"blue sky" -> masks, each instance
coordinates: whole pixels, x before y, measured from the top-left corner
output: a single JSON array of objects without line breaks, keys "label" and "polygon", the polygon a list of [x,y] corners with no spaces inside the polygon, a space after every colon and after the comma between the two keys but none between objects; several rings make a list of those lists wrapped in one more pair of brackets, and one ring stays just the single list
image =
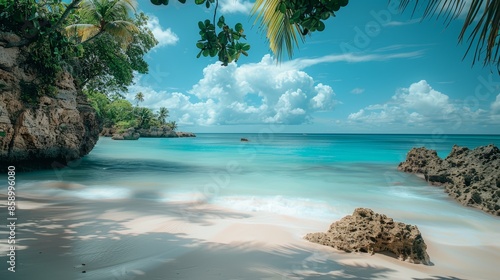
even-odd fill
[{"label": "blue sky", "polygon": [[249,13],[254,1],[240,0],[220,0],[218,15],[224,14],[228,24],[243,23],[251,49],[248,57],[241,57],[239,61],[223,68],[215,58],[197,58],[198,21],[213,17],[213,10],[190,3],[184,5],[173,1],[167,6],[154,6],[147,0],[139,0],[139,9],[150,15],[150,26],[160,43],[146,57],[150,67],[150,74],[138,76],[126,96],[131,102],[137,92],[143,92],[145,99],[142,105],[155,109],[166,106],[170,111],[170,120],[178,121],[180,130],[198,132],[263,132],[334,133],[477,133],[496,134],[500,132],[500,79],[494,68],[483,68],[480,62],[471,68],[471,55],[462,60],[467,44],[458,45],[457,40],[463,21],[459,18],[446,27],[442,20],[430,19],[420,21],[418,14],[412,18],[410,10],[400,15],[386,0],[368,1],[352,1],[333,18],[328,19],[324,32],[314,32],[295,52],[294,57],[277,65],[269,48],[265,36]]}]

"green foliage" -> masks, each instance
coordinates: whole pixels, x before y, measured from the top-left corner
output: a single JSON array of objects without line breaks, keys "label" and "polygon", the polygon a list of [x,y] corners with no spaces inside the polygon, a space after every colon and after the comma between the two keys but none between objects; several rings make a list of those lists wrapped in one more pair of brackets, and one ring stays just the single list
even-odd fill
[{"label": "green foliage", "polygon": [[55,91],[54,83],[60,73],[68,68],[68,59],[79,55],[82,50],[69,43],[68,39],[55,29],[59,23],[65,9],[64,4],[59,0],[45,1],[25,0],[13,1],[5,0],[0,2],[0,30],[15,33],[21,37],[21,42],[9,42],[8,46],[12,43],[19,43],[20,46],[27,45],[27,56],[25,64],[36,73],[43,73],[43,75],[38,75],[36,80],[24,85],[27,89],[24,93],[29,96],[22,97],[27,101],[34,102],[39,96],[46,95],[53,95]]},{"label": "green foliage", "polygon": [[129,14],[136,11],[137,0],[80,0],[81,2],[77,12],[80,19],[79,21],[64,28],[64,32],[75,42],[85,42],[90,41],[103,34],[108,34],[114,37],[114,40],[125,46],[131,42],[133,36],[138,30],[129,16]]},{"label": "green foliage", "polygon": [[177,123],[175,121],[171,121],[166,124],[168,128],[169,127],[172,131],[175,131],[177,128]]},{"label": "green foliage", "polygon": [[43,2],[34,0],[2,0],[0,3],[0,29],[6,31],[15,33],[24,38],[30,39],[35,38],[44,32],[48,31],[57,21],[65,7],[61,0],[48,0]]},{"label": "green foliage", "polygon": [[169,126],[165,119],[168,117],[169,112],[167,108],[163,107],[162,106],[156,115],[151,109],[143,107],[133,106],[130,102],[123,98],[116,98],[112,100],[102,92],[85,90],[84,92],[87,97],[89,102],[96,111],[104,126],[105,127],[113,127],[113,126],[122,132],[129,128],[148,129],[154,126],[159,127],[165,125]]},{"label": "green foliage", "polygon": [[169,110],[167,108],[163,107],[161,107],[158,113],[157,118],[158,121],[160,125],[164,125],[166,122],[166,118],[168,118],[169,114]]},{"label": "green foliage", "polygon": [[148,65],[143,56],[158,43],[151,32],[147,27],[147,22],[148,18],[144,13],[135,14],[134,24],[138,27],[138,32],[133,35],[132,40],[129,44],[125,46],[120,42],[115,40],[114,36],[104,33],[82,44],[84,51],[82,56],[75,61],[74,65],[74,69],[77,75],[80,86],[93,90],[104,92],[122,92],[126,91],[128,86],[133,82],[134,72],[142,74],[148,73]]},{"label": "green foliage", "polygon": [[106,110],[106,117],[107,117],[112,120],[113,124],[121,121],[129,121],[133,119],[134,119],[133,108],[132,104],[128,101],[124,99],[117,99],[110,103]]},{"label": "green foliage", "polygon": [[223,62],[222,66],[226,66],[233,61],[237,61],[241,54],[248,56],[247,52],[250,48],[249,44],[239,42],[240,38],[246,39],[246,37],[243,33],[244,31],[241,23],[236,24],[234,29],[230,28],[225,22],[225,18],[221,16],[218,21],[217,26],[222,30],[216,36],[216,30],[214,25],[208,19],[203,22],[199,20],[198,25],[200,31],[199,33],[201,38],[196,45],[200,50],[197,56],[198,58],[202,55],[206,57],[209,56],[213,57],[218,55],[219,61]]},{"label": "green foliage", "polygon": [[125,132],[127,129],[136,127],[137,126],[137,122],[134,118],[133,120],[124,121],[120,121],[115,124],[115,126],[118,132],[121,133]]},{"label": "green foliage", "polygon": [[[110,92],[125,91],[132,82],[135,72],[142,74],[148,73],[148,65],[144,59],[144,55],[158,43],[151,32],[147,27],[147,16],[142,13],[136,14],[134,18],[130,18],[126,12],[120,12],[121,6],[135,8],[133,0],[119,0],[115,1],[95,0],[105,4],[109,2],[116,8],[114,13],[106,15],[106,24],[96,37],[82,44],[72,38],[64,28],[70,25],[82,27],[93,25],[87,24],[90,13],[88,8],[93,0],[72,0],[68,5],[60,0],[0,0],[0,30],[14,33],[20,36],[20,42],[7,42],[6,47],[25,47],[28,55],[23,63],[35,73],[42,73],[34,80],[25,85],[26,102],[35,102],[38,97],[44,95],[53,95],[55,91],[55,81],[64,70],[72,74],[79,88],[85,88],[91,91]],[[125,31],[131,36],[120,36]],[[126,42],[120,38],[127,38]],[[79,3],[83,4],[77,9]]]},{"label": "green foliage", "polygon": [[40,36],[38,39],[28,46],[28,55],[25,63],[33,70],[37,73],[42,73],[42,75],[38,75],[35,83],[39,86],[38,93],[40,95],[53,95],[55,91],[54,85],[56,80],[63,71],[64,70],[70,70],[71,67],[68,62],[73,57],[78,56],[81,52],[81,50],[68,42],[62,34],[56,32],[51,34],[50,36]]},{"label": "green foliage", "polygon": [[301,26],[303,36],[304,35],[316,31],[323,31],[325,27],[324,21],[328,20],[331,16],[335,16],[335,12],[339,11],[341,7],[347,6],[349,0],[296,0],[292,1],[288,0],[282,0],[279,5],[279,9],[281,13],[291,15],[289,19],[291,24],[296,24]]},{"label": "green foliage", "polygon": [[143,107],[135,107],[134,110],[134,114],[136,118],[137,122],[137,127],[139,128],[143,128],[147,129],[151,127],[154,122],[155,118],[155,116],[151,109]]},{"label": "green foliage", "polygon": [[[196,57],[198,58],[202,56],[207,57],[213,57],[218,56],[218,60],[221,61],[223,66],[227,66],[229,62],[237,61],[241,54],[248,56],[248,52],[250,49],[250,44],[239,42],[240,39],[246,39],[246,35],[242,34],[244,33],[243,25],[241,23],[237,23],[233,28],[226,24],[224,16],[220,16],[217,22],[215,22],[218,5],[218,0],[194,0],[195,4],[200,5],[204,4],[208,8],[215,3],[214,16],[212,21],[208,19],[198,22],[199,34],[201,38],[196,44],[197,48],[200,50]],[[169,1],[167,0],[150,0],[153,5],[168,5]],[[184,4],[186,0],[180,0],[178,1]],[[220,30],[217,34],[216,25]]]},{"label": "green foliage", "polygon": [[108,97],[104,94],[100,92],[91,90],[84,90],[84,94],[87,96],[88,100],[91,105],[95,110],[99,118],[103,120],[107,117],[107,111],[109,106],[111,102]]},{"label": "green foliage", "polygon": [[137,93],[134,99],[135,99],[137,103],[137,107],[139,103],[144,101],[144,94],[142,92],[138,92],[140,93]]},{"label": "green foliage", "polygon": [[21,97],[21,101],[25,104],[31,105],[35,106],[38,101],[40,96],[39,93],[39,85],[33,82],[29,82],[24,80],[21,80],[19,85],[22,93]]}]

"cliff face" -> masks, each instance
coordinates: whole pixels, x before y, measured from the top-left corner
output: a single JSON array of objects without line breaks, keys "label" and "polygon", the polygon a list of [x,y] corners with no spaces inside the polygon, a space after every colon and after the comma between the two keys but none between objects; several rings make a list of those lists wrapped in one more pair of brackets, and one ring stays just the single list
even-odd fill
[{"label": "cliff face", "polygon": [[424,148],[414,148],[408,152],[406,161],[399,164],[398,169],[405,172],[423,174],[426,181],[435,185],[440,185],[444,186],[446,192],[464,205],[474,207],[500,217],[500,151],[495,145],[488,145],[471,150],[465,147],[454,146],[449,155],[444,159],[440,159],[437,155],[435,151]]},{"label": "cliff face", "polygon": [[[23,65],[24,55],[22,48],[4,48],[0,43],[0,169],[13,164],[17,170],[25,170],[58,167],[66,164],[87,154],[91,151],[98,139],[99,129],[99,124],[94,110],[75,86],[73,77],[67,73],[62,75],[55,84],[56,89],[53,97],[43,96],[31,102],[23,101],[23,84],[29,83],[45,73],[35,73],[29,66]],[[14,35],[0,32],[0,36],[9,41],[17,40]]]}]

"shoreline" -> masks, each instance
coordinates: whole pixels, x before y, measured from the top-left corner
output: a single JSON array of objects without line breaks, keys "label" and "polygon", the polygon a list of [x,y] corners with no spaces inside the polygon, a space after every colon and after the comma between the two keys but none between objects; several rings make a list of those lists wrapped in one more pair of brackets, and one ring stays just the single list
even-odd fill
[{"label": "shoreline", "polygon": [[[306,241],[302,237],[309,232],[325,231],[333,220],[326,224],[319,220],[311,221],[306,219],[263,212],[246,212],[236,211],[214,205],[183,202],[154,202],[142,199],[100,200],[88,200],[25,194],[18,198],[18,247],[16,253],[19,261],[14,275],[5,268],[0,273],[1,279],[109,279],[110,275],[119,279],[307,279],[368,279],[380,277],[387,279],[496,279],[495,264],[500,257],[500,246],[457,246],[440,243],[433,234],[427,235],[421,228],[433,266],[417,265],[403,262],[383,254],[347,253]],[[2,194],[1,200],[4,205],[6,200]],[[0,259],[5,260],[4,253]],[[1,246],[3,252],[5,242]]]}]

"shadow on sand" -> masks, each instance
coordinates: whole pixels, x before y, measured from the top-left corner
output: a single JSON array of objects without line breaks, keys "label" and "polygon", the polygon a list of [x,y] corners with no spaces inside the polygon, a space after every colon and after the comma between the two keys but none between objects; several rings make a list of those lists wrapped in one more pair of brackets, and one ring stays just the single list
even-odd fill
[{"label": "shadow on sand", "polygon": [[[145,199],[106,201],[67,200],[61,201],[36,198],[22,198],[19,203],[22,209],[22,203],[38,205],[29,210],[19,210],[19,221],[17,229],[16,273],[8,272],[5,268],[0,271],[0,279],[90,279],[94,280],[105,279],[133,280],[144,279],[238,279],[242,280],[269,279],[306,279],[310,280],[331,279],[386,279],[394,270],[388,268],[363,265],[345,265],[336,260],[343,257],[332,258],[333,253],[315,252],[309,249],[294,245],[278,246],[267,246],[254,242],[245,242],[228,244],[209,242],[187,235],[182,227],[197,226],[208,231],[214,220],[233,219],[248,219],[250,215],[227,211],[215,210],[198,204],[178,203],[158,203]],[[458,278],[437,276],[427,280],[459,280]],[[155,222],[169,216],[169,222]],[[4,253],[0,258],[0,262],[7,263]],[[155,195],[147,192],[146,197]],[[7,233],[2,229],[2,235]],[[142,218],[140,223],[135,222]]]}]

